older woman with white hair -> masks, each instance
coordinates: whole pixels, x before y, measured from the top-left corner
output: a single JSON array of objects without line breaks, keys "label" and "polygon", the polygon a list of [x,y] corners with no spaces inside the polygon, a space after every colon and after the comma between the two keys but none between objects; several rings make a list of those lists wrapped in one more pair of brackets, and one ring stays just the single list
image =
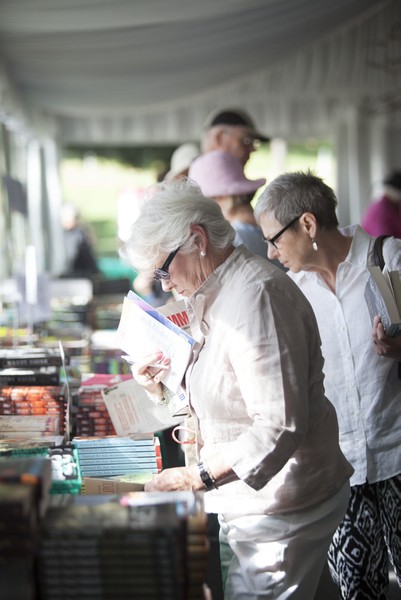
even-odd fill
[{"label": "older woman with white hair", "polygon": [[[196,428],[198,462],[185,466],[165,469],[146,485],[145,491],[205,490],[205,509],[219,514],[221,560],[226,599],[296,599],[311,600],[314,596],[332,535],[343,515],[348,501],[351,467],[340,450],[335,410],[324,394],[320,339],[313,311],[304,296],[286,274],[242,246],[234,248],[235,233],[215,202],[203,196],[198,187],[185,181],[164,184],[144,203],[127,244],[128,254],[135,266],[152,270],[167,292],[173,289],[186,298],[192,335],[196,341],[192,358],[183,382]],[[165,390],[160,382],[161,370],[153,366],[157,360],[168,369],[169,357],[156,353],[142,358],[132,370],[136,379],[156,400],[165,397]]]}]

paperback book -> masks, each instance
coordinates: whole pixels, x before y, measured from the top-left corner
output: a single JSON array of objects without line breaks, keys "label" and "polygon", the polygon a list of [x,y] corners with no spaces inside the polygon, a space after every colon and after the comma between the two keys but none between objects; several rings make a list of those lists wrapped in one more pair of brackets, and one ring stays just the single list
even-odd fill
[{"label": "paperback book", "polygon": [[128,361],[134,363],[146,354],[161,351],[165,357],[170,358],[170,368],[162,378],[162,382],[174,393],[179,391],[185,371],[189,362],[195,340],[185,331],[174,323],[172,319],[165,316],[130,290],[128,296],[124,298],[123,308],[117,334],[117,339],[120,347],[125,352]]},{"label": "paperback book", "polygon": [[401,285],[400,274],[396,271],[388,272],[385,268],[382,272],[379,266],[375,266],[368,267],[369,274],[364,293],[365,299],[372,321],[375,316],[379,316],[387,335],[395,338],[401,330]]},{"label": "paperback book", "polygon": [[[102,390],[104,401],[117,435],[122,436],[136,436],[143,433],[150,433],[163,430],[179,424],[183,418],[171,416],[180,408],[176,406],[172,409],[164,405],[157,405],[148,398],[144,390],[133,378]],[[177,401],[179,402],[179,395],[177,395]]]}]

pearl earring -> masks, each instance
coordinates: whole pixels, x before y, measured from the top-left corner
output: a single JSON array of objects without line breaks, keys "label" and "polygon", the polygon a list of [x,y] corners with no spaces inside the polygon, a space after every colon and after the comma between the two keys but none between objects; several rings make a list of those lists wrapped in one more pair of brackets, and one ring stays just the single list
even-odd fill
[{"label": "pearl earring", "polygon": [[207,256],[206,255],[206,252],[203,250],[200,251],[200,256],[203,257]]},{"label": "pearl earring", "polygon": [[319,251],[318,250],[318,246],[316,240],[313,239],[312,242],[312,247],[315,252]]}]

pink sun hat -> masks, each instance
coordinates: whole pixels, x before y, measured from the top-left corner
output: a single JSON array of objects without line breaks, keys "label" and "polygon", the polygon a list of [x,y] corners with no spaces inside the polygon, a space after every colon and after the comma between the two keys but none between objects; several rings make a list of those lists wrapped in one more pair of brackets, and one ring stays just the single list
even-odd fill
[{"label": "pink sun hat", "polygon": [[189,169],[188,178],[198,184],[203,194],[208,197],[236,195],[247,195],[252,193],[267,182],[265,178],[254,180],[247,179],[244,173],[242,164],[233,154],[219,150],[214,150],[198,156],[191,164]]}]

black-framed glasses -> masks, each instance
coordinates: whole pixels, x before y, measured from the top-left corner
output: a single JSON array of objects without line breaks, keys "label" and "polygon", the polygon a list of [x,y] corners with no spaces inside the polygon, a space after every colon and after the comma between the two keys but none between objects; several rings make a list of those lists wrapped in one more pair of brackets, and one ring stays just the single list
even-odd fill
[{"label": "black-framed glasses", "polygon": [[270,239],[265,238],[264,240],[266,244],[270,244],[276,248],[277,248],[276,243],[275,243],[281,235],[299,219],[301,215],[299,216],[298,216],[292,220],[285,226],[275,235]]},{"label": "black-framed glasses", "polygon": [[170,273],[169,275],[168,269],[172,261],[178,252],[180,248],[179,246],[177,249],[171,252],[168,256],[166,260],[163,264],[161,268],[155,270],[152,278],[158,281],[164,280],[168,280],[170,277]]}]

